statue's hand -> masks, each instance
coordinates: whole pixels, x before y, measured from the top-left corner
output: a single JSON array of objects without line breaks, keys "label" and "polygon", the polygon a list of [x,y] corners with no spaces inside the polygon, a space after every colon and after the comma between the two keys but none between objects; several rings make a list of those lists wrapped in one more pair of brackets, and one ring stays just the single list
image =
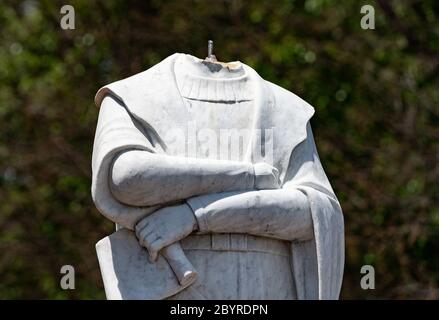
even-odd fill
[{"label": "statue's hand", "polygon": [[255,179],[255,183],[254,187],[259,190],[270,189],[276,189],[280,188],[279,175],[279,171],[275,167],[263,162],[254,164]]},{"label": "statue's hand", "polygon": [[182,205],[166,207],[158,210],[138,222],[135,228],[135,232],[140,244],[147,249],[152,261],[156,261],[159,251],[169,245],[187,237],[197,226],[196,220],[191,208],[187,204]]}]

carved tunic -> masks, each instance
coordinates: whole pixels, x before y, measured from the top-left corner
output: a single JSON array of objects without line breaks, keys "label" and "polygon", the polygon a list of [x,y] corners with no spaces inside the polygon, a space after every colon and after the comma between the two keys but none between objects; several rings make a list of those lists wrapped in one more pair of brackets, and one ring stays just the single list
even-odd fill
[{"label": "carved tunic", "polygon": [[[228,74],[218,73],[214,80],[196,69],[196,59],[188,55],[175,54],[147,71],[104,87],[97,93],[96,102],[101,107],[93,153],[93,175],[92,194],[97,207],[104,215],[124,228],[133,229],[139,220],[167,203],[168,199],[180,200],[189,205],[197,220],[199,230],[180,242],[187,256],[199,273],[197,282],[168,298],[186,299],[337,299],[340,291],[344,258],[343,220],[340,207],[320,163],[309,123],[313,108],[293,94],[260,78],[253,69],[243,64],[235,64]],[[169,166],[163,175],[157,175],[157,190],[137,191],[133,187],[132,199],[125,198],[115,189],[111,190],[111,172],[115,157],[126,151],[142,153],[146,152],[165,161],[161,168]],[[273,190],[254,190],[254,163],[268,162],[280,171],[281,188]],[[233,168],[233,175],[227,174],[210,176],[209,169],[202,161],[211,161],[213,169],[223,166],[226,160],[228,168]],[[196,175],[179,175],[178,170],[187,166],[195,167],[199,164],[205,168],[203,179]],[[125,293],[104,277],[104,284],[123,299]],[[196,187],[200,190],[223,190],[216,193],[196,193]],[[101,268],[116,269],[114,257],[111,265],[104,266],[100,258]]]}]

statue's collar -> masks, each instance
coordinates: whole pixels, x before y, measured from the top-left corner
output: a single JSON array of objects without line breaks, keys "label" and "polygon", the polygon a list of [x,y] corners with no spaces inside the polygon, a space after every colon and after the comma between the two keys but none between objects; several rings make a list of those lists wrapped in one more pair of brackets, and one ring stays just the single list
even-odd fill
[{"label": "statue's collar", "polygon": [[[180,53],[176,53],[169,56],[154,66],[147,70],[124,79],[114,82],[99,89],[95,97],[95,103],[99,108],[105,95],[110,95],[120,101],[123,101],[128,109],[137,109],[136,105],[142,97],[148,96],[148,99],[152,99],[160,105],[162,105],[167,109],[172,108],[176,114],[183,113],[185,109],[180,107],[184,105],[183,98],[179,89],[175,73],[175,63],[178,58],[187,55]],[[256,110],[258,113],[260,108],[272,98],[272,94],[265,82],[254,69],[247,65],[240,62],[240,68],[242,68],[246,76],[253,87],[252,89]],[[181,115],[185,119],[185,115]]]}]

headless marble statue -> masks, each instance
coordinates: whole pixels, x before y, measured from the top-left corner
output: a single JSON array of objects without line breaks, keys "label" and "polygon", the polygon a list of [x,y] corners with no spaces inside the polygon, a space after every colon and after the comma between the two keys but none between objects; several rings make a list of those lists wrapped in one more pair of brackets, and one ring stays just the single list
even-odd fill
[{"label": "headless marble statue", "polygon": [[[93,152],[93,173],[92,196],[102,214],[116,223],[119,231],[97,243],[97,250],[107,298],[117,299],[337,299],[340,291],[344,259],[343,219],[340,206],[320,164],[309,121],[315,109],[290,92],[264,80],[250,67],[240,62],[220,63],[183,54],[174,54],[148,70],[99,89],[95,99],[100,111]],[[177,260],[197,275],[195,281],[184,284],[175,280]]]}]

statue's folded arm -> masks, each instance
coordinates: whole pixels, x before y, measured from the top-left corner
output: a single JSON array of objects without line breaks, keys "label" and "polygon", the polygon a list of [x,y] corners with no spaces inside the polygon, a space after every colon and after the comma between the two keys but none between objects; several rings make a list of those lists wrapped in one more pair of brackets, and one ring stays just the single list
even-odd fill
[{"label": "statue's folded arm", "polygon": [[314,231],[311,204],[307,190],[312,190],[338,203],[321,165],[313,137],[311,127],[308,122],[307,129],[307,138],[293,150],[281,189],[237,192],[229,192],[192,197],[186,201],[193,209],[201,232],[226,233],[246,233],[292,241],[306,241],[314,238]]},{"label": "statue's folded arm", "polygon": [[306,195],[298,190],[289,190],[279,189],[277,190],[267,190],[236,192],[229,192],[200,196],[192,198],[186,201],[192,208],[197,220],[200,232],[221,233],[244,233],[289,241],[296,240],[308,240],[313,238],[313,228],[311,214]]},{"label": "statue's folded arm", "polygon": [[128,146],[113,154],[111,164],[108,169],[109,186],[112,194],[119,202],[131,206],[145,207],[168,204],[195,196],[205,194],[266,188],[279,188],[277,170],[268,164],[262,163],[253,164],[249,162],[207,159],[173,156],[154,151],[153,143],[148,138],[139,128],[122,105],[111,97],[106,97],[102,102],[100,114],[105,120],[102,130],[104,139],[97,134],[97,145],[106,143],[111,144],[122,137],[131,140],[141,141],[142,148]]},{"label": "statue's folded arm", "polygon": [[198,195],[227,191],[251,190],[254,186],[254,173],[252,163],[180,157],[157,154],[142,150],[129,150],[116,156],[111,170],[110,187],[113,194],[120,202],[130,205],[139,206],[149,206],[166,204]]},{"label": "statue's folded arm", "polygon": [[[109,184],[111,192],[116,200],[126,205],[142,207],[165,206],[176,201],[187,201],[195,212],[200,232],[211,232],[246,233],[288,240],[306,240],[312,238],[312,221],[307,196],[298,189],[255,190],[255,173],[254,164],[232,161],[179,157],[156,153],[146,150],[127,149],[115,155],[109,173]],[[314,173],[319,164],[312,134],[293,151],[286,178],[286,186],[302,182],[304,177]],[[129,115],[114,99],[104,99],[101,109],[110,109],[113,114],[120,113],[120,117]]]}]

